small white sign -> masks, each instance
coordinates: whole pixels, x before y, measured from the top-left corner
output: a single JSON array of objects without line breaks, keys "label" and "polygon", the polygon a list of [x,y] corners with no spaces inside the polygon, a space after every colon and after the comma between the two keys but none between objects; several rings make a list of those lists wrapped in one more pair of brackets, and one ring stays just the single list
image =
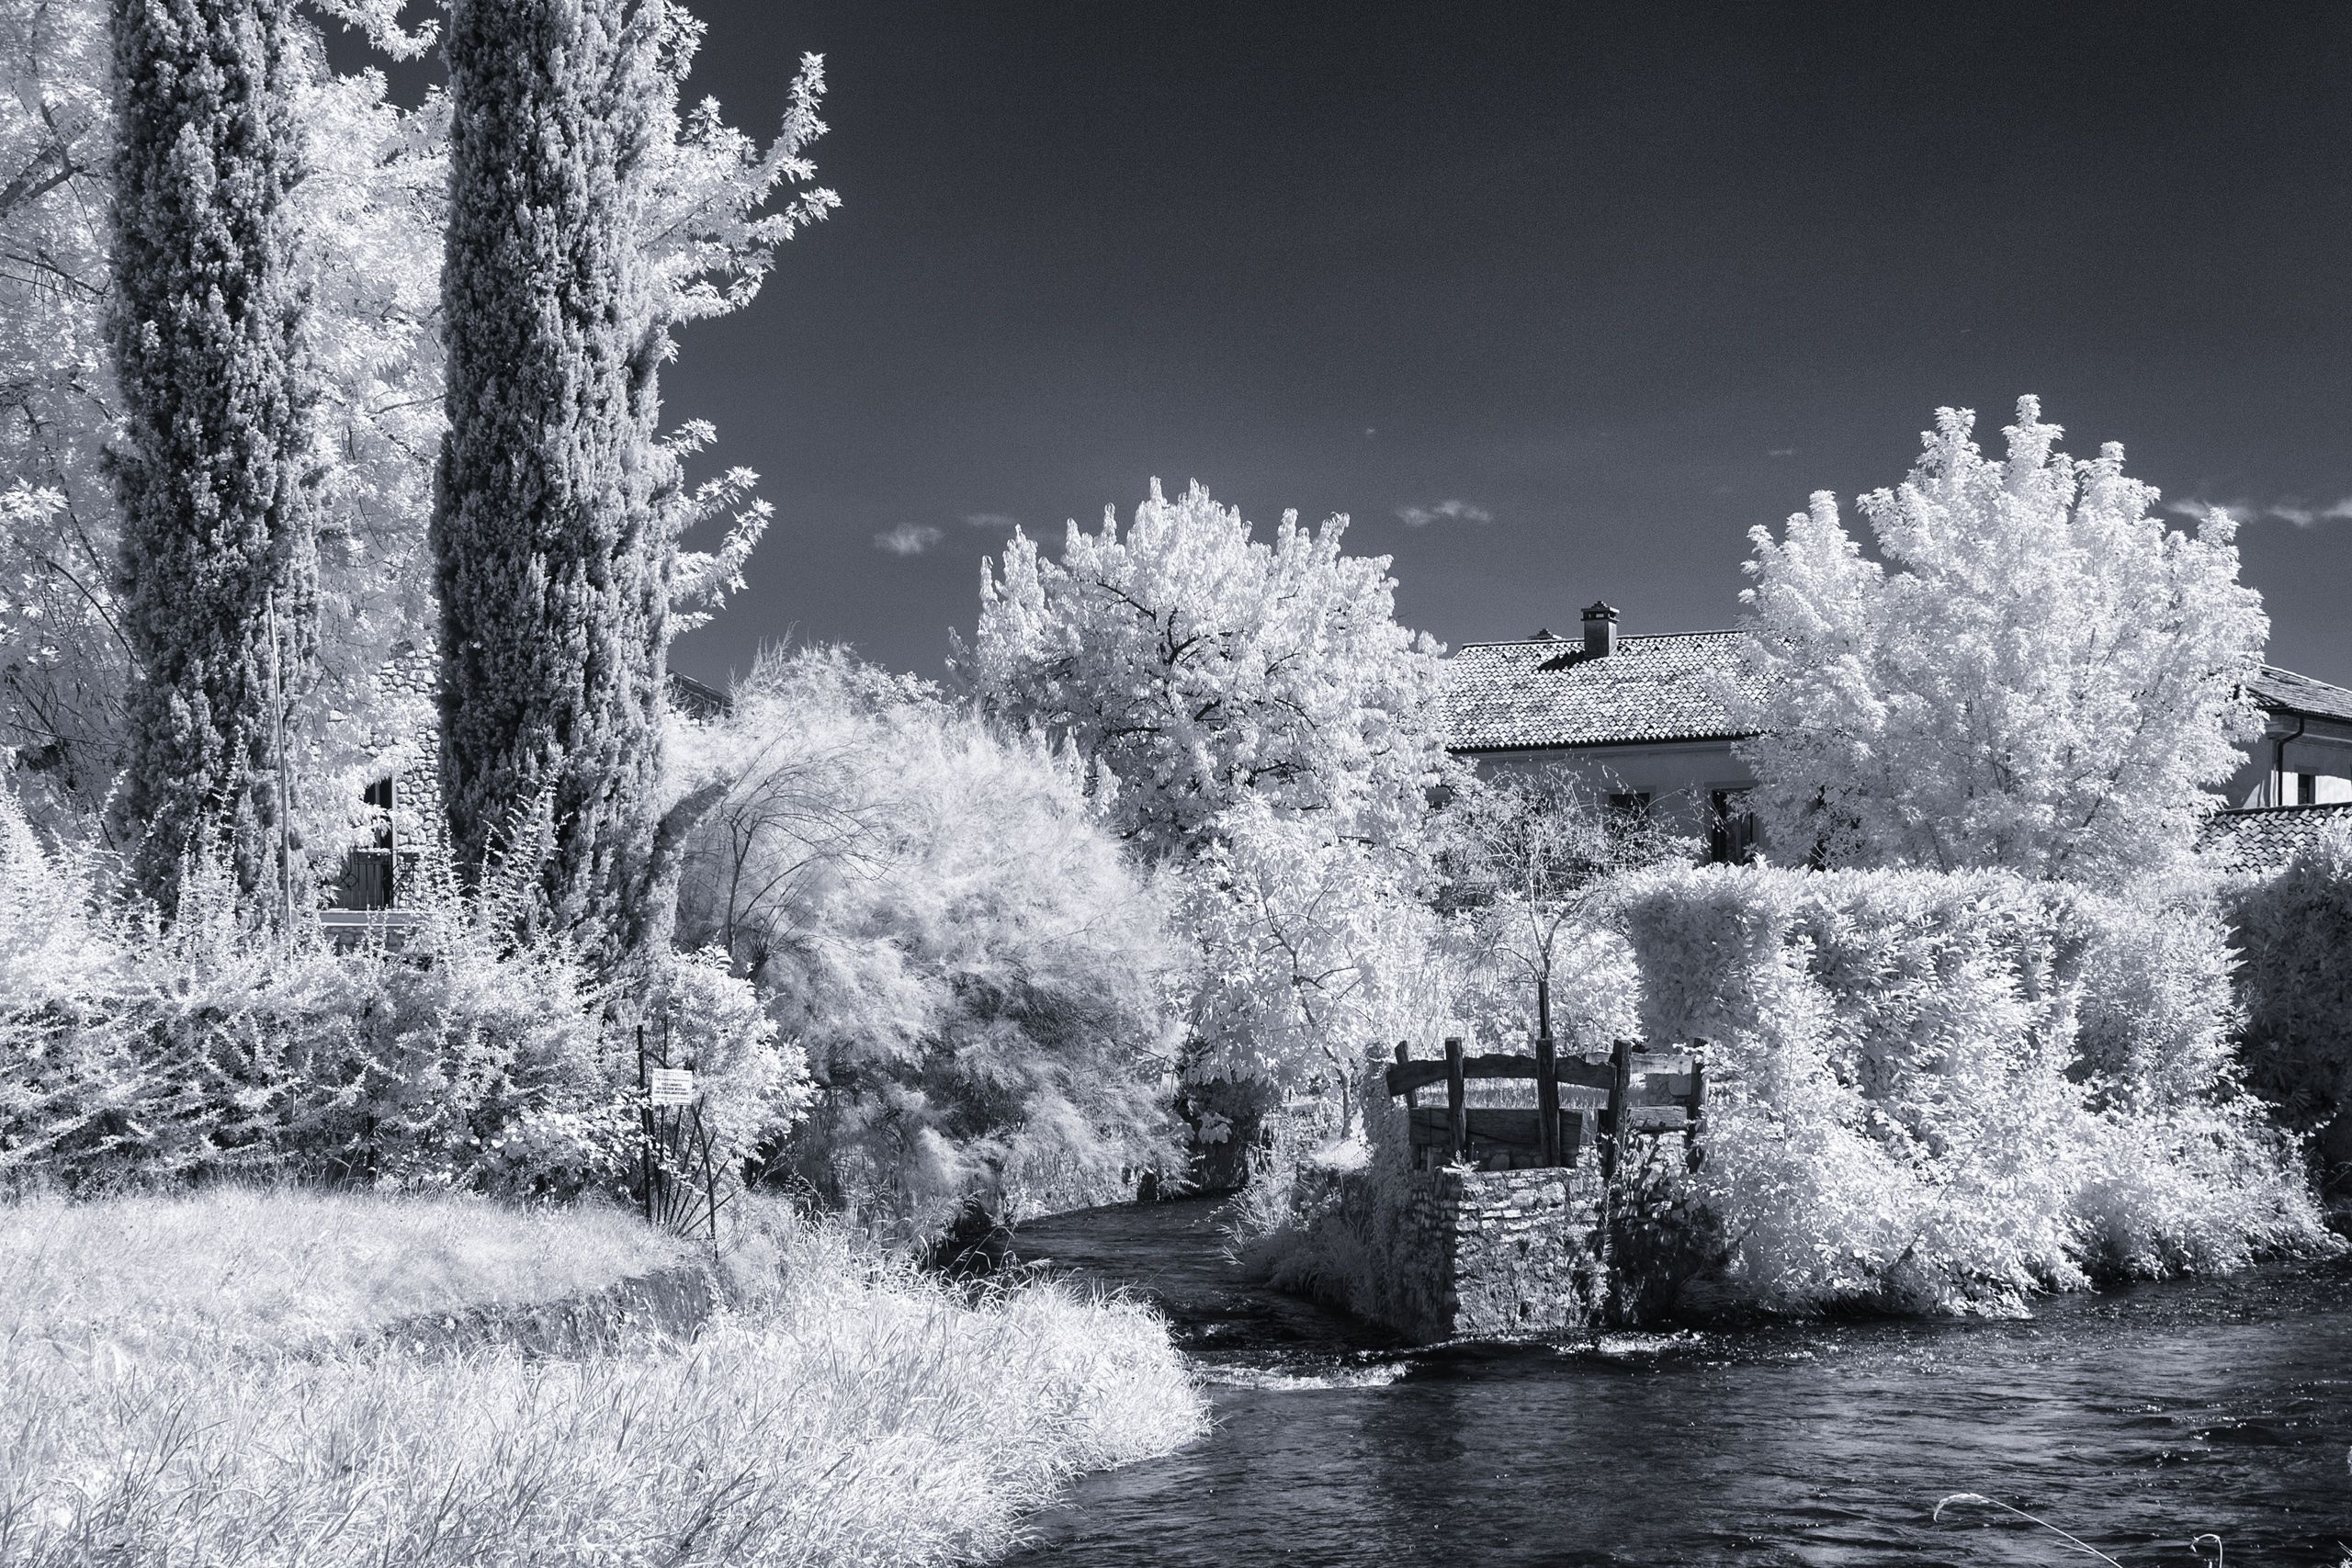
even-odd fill
[{"label": "small white sign", "polygon": [[689,1068],[649,1068],[648,1084],[650,1103],[655,1106],[692,1104],[696,1097],[694,1073]]}]

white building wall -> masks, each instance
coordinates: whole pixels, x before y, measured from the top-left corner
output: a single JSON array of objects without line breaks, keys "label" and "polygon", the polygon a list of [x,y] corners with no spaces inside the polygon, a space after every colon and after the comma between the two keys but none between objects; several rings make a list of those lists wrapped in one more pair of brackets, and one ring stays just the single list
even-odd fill
[{"label": "white building wall", "polygon": [[1716,791],[1740,791],[1754,787],[1754,775],[1734,756],[1732,740],[1713,740],[1484,752],[1465,756],[1483,776],[1508,770],[1534,771],[1555,766],[1564,768],[1598,796],[1633,792],[1650,795],[1653,817],[1674,832],[1704,836],[1713,826],[1711,795]]},{"label": "white building wall", "polygon": [[2242,766],[2222,789],[2228,805],[2235,808],[2301,804],[2299,780],[2303,774],[2312,776],[2315,805],[2352,801],[2352,725],[2313,717],[2303,719],[2300,735],[2296,717],[2272,715],[2263,737],[2250,745]]}]

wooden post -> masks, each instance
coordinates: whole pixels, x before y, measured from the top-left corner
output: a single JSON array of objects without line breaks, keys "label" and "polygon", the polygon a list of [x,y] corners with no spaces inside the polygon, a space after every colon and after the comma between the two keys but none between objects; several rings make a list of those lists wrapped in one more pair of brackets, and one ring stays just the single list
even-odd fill
[{"label": "wooden post", "polygon": [[1556,1068],[1555,1042],[1547,1031],[1537,1037],[1535,1050],[1539,1122],[1538,1141],[1540,1164],[1548,1168],[1560,1166],[1559,1096]]},{"label": "wooden post", "polygon": [[1701,1140],[1705,1100],[1705,1063],[1697,1055],[1695,1048],[1700,1043],[1693,1042],[1694,1049],[1686,1140],[1686,1168],[1694,1174],[1702,1168],[1705,1155]]},{"label": "wooden post", "polygon": [[[1406,1149],[1408,1164],[1416,1170],[1423,1168],[1425,1161],[1422,1146],[1416,1141],[1417,1130],[1414,1124],[1419,1089],[1408,1088],[1403,1096],[1407,1112],[1406,1130]],[[1395,1046],[1395,1061],[1400,1068],[1410,1064],[1408,1042],[1399,1040]]]},{"label": "wooden post", "polygon": [[1446,1054],[1450,1143],[1453,1157],[1457,1160],[1466,1157],[1468,1140],[1465,1091],[1464,1043],[1459,1037],[1450,1037],[1443,1042]]},{"label": "wooden post", "polygon": [[1614,1043],[1612,1052],[1613,1072],[1607,1109],[1601,1154],[1601,1169],[1604,1182],[1613,1180],[1624,1138],[1631,1084],[1631,1043],[1621,1039]]}]

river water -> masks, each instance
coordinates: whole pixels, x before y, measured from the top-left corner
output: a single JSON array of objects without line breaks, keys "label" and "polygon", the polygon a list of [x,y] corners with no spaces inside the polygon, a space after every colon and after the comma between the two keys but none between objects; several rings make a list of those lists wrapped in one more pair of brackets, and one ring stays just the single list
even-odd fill
[{"label": "river water", "polygon": [[1170,1459],[1081,1481],[1068,1506],[1041,1517],[1020,1563],[1230,1568],[1250,1564],[1819,1564],[1985,1565],[2092,1562],[2044,1530],[1973,1506],[1929,1518],[1939,1496],[1981,1493],[2041,1516],[2128,1564],[2192,1562],[2191,1536],[2218,1534],[2230,1564],[2336,1565],[2352,1558],[2352,1269],[2338,1265],[2267,1268],[2233,1280],[2157,1284],[2046,1300],[2022,1321],[1871,1321],[1604,1338],[1596,1344],[1406,1350],[1373,1329],[1254,1287],[1221,1258],[1213,1205],[1193,1201],[1094,1211],[1023,1227],[1021,1254],[1159,1299],[1212,1389],[1216,1429]]}]

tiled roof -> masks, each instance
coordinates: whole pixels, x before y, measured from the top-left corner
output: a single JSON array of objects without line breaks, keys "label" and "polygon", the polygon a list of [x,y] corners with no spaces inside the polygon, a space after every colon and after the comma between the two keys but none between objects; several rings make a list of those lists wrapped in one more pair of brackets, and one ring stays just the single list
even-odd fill
[{"label": "tiled roof", "polygon": [[732,711],[732,703],[728,694],[689,676],[673,671],[668,672],[670,706],[690,718],[706,721],[726,716]]},{"label": "tiled roof", "polygon": [[2266,709],[2352,723],[2352,691],[2284,669],[2265,665],[2247,685],[2256,704]]},{"label": "tiled roof", "polygon": [[1724,739],[1742,735],[1711,691],[1716,677],[1738,681],[1743,633],[1717,631],[1619,637],[1614,653],[1600,657],[1587,656],[1581,637],[1465,644],[1449,658],[1445,696],[1449,747],[1459,751]]},{"label": "tiled roof", "polygon": [[2256,872],[2276,870],[2334,824],[2352,824],[2352,802],[2223,810],[2213,813],[2205,822],[2202,836],[2204,848],[2220,851],[2227,870]]}]

